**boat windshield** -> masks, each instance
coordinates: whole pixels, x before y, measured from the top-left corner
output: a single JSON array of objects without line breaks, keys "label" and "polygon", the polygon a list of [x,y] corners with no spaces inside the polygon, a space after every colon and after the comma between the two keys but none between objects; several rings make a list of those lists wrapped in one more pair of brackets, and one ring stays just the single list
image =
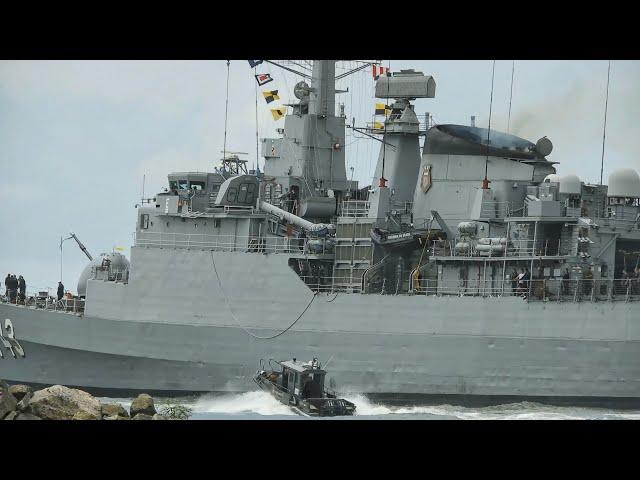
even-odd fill
[{"label": "boat windshield", "polygon": [[309,373],[307,374],[303,374],[301,379],[302,385],[302,398],[318,398],[322,397],[323,383],[323,374],[319,373]]}]

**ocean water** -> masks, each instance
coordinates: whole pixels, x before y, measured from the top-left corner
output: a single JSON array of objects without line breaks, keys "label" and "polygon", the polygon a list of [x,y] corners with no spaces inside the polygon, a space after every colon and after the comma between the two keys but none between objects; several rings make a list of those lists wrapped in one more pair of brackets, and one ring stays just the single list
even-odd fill
[{"label": "ocean water", "polygon": [[[640,410],[620,410],[566,406],[560,407],[530,402],[523,402],[485,407],[464,407],[445,404],[439,405],[386,405],[382,403],[375,403],[363,395],[345,395],[344,398],[353,402],[356,406],[356,414],[352,417],[331,417],[340,420],[437,420],[441,419],[454,420],[632,420],[640,420]],[[324,418],[307,418],[299,415],[266,392],[259,390],[236,394],[209,394],[198,397],[175,398],[171,399],[154,398],[157,409],[165,402],[184,405],[193,409],[191,420],[301,420],[322,421]],[[104,402],[119,402],[128,410],[132,399],[100,398]]]}]

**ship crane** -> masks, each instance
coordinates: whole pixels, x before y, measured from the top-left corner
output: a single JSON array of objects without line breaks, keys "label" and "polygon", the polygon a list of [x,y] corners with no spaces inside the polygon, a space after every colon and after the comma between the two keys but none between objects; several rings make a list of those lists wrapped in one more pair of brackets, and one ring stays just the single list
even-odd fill
[{"label": "ship crane", "polygon": [[70,233],[70,237],[66,238],[68,239],[73,238],[77,243],[79,247],[88,258],[92,262],[93,258],[87,249],[77,237],[74,233]]}]

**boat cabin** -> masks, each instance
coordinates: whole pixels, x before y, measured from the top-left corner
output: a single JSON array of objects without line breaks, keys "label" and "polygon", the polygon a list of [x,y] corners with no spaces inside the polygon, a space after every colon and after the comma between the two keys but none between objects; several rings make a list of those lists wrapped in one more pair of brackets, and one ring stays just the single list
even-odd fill
[{"label": "boat cabin", "polygon": [[324,383],[326,372],[320,368],[318,361],[314,358],[310,363],[297,362],[295,358],[293,360],[281,362],[282,369],[282,387],[290,394],[299,396],[304,399],[309,398],[319,398],[323,397]]}]

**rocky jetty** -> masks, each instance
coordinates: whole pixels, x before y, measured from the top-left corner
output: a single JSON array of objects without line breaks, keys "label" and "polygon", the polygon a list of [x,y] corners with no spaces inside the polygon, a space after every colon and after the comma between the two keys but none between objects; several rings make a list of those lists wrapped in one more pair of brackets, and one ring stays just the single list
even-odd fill
[{"label": "rocky jetty", "polygon": [[147,420],[168,420],[172,418],[159,414],[156,410],[153,398],[147,394],[141,394],[134,399],[128,412],[122,405],[103,403],[85,391],[57,385],[34,391],[31,387],[24,385],[9,385],[4,381],[0,379],[0,420]]},{"label": "rocky jetty", "polygon": [[142,393],[132,402],[130,409],[130,413],[131,417],[135,419],[136,415],[143,414],[151,417],[157,413],[155,407],[153,398],[150,395]]}]

